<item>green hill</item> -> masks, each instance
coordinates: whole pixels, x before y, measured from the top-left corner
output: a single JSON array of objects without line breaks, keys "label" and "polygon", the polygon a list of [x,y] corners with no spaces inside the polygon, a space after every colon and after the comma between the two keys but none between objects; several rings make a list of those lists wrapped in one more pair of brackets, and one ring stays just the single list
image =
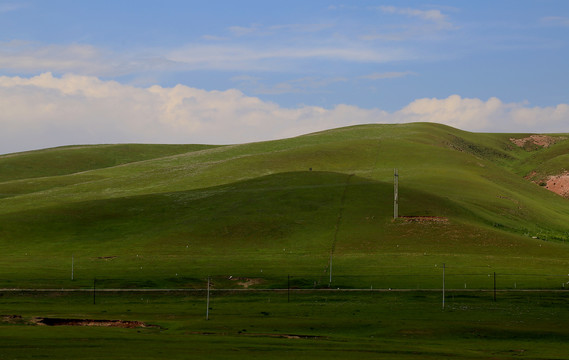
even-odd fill
[{"label": "green hill", "polygon": [[[566,274],[569,263],[569,201],[537,184],[548,176],[565,173],[569,142],[563,134],[551,135],[548,147],[532,143],[515,144],[511,139],[526,139],[530,134],[475,134],[440,125],[417,123],[397,125],[365,125],[331,130],[283,140],[225,146],[185,145],[109,145],[59,148],[0,156],[0,247],[4,255],[0,260],[0,286],[39,287],[88,286],[94,277],[107,281],[107,286],[191,287],[202,286],[204,276],[219,275],[218,286],[236,286],[235,278],[257,279],[254,286],[283,287],[288,274],[294,274],[298,285],[327,285],[332,260],[335,286],[431,287],[438,283],[439,268],[444,262],[455,275],[468,274],[474,286],[485,287],[488,270],[512,274]],[[399,170],[400,219],[393,221],[393,168]],[[72,256],[75,264],[75,282],[69,280]],[[557,287],[565,280],[554,280]],[[527,279],[527,286],[538,285]]]}]

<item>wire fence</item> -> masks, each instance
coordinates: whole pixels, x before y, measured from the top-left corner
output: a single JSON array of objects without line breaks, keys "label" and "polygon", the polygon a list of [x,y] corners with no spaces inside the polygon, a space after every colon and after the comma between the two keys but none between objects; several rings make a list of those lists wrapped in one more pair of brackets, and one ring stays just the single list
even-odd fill
[{"label": "wire fence", "polygon": [[320,275],[250,276],[221,275],[190,277],[137,279],[102,277],[89,279],[60,280],[50,279],[28,279],[27,284],[38,284],[38,287],[29,286],[25,288],[10,286],[20,282],[0,278],[0,302],[20,306],[39,306],[46,303],[55,303],[65,306],[103,305],[108,306],[150,306],[162,304],[191,304],[195,306],[206,301],[207,319],[212,303],[243,303],[256,304],[265,302],[288,305],[300,304],[353,303],[387,301],[421,307],[442,302],[442,309],[454,308],[466,302],[484,307],[488,304],[508,304],[523,301],[542,303],[555,303],[568,301],[569,293],[569,275],[559,274],[540,274],[496,272],[476,273],[454,273],[443,268],[438,274],[408,273],[369,275],[339,275],[330,277],[328,273]]},{"label": "wire fence", "polygon": [[[437,273],[425,273],[417,272],[363,275],[335,275],[323,274],[318,276],[293,274],[277,276],[239,275],[219,275],[188,277],[182,276],[166,278],[157,277],[145,279],[102,277],[71,279],[40,278],[27,280],[5,278],[0,280],[0,291],[11,291],[15,290],[28,291],[89,291],[95,288],[101,291],[130,291],[134,292],[153,291],[203,291],[209,287],[211,291],[277,291],[332,290],[355,291],[437,291],[443,289],[450,291],[557,291],[569,290],[569,274],[550,274],[491,272],[454,273],[443,268]],[[25,288],[18,284],[26,284]]]}]

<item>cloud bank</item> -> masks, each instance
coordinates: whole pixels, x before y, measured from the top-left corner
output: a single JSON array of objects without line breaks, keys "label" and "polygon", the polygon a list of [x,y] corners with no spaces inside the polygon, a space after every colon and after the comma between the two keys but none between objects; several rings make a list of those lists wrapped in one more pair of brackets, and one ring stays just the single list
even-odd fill
[{"label": "cloud bank", "polygon": [[367,123],[437,122],[471,131],[500,132],[569,132],[569,105],[561,104],[554,107],[530,107],[524,103],[504,103],[495,97],[486,100],[467,98],[453,95],[443,99],[431,98],[417,99],[398,111],[388,112],[378,109],[365,109],[355,106],[341,104],[329,109],[313,106],[287,108],[246,95],[239,90],[207,91],[180,85],[169,88],[155,85],[147,88],[134,87],[114,81],[103,81],[96,77],[69,74],[58,77],[46,73],[29,78],[1,76],[0,81],[0,153],[6,153],[71,144],[117,143],[131,142],[148,143],[197,143],[226,144],[275,139],[343,126]]}]

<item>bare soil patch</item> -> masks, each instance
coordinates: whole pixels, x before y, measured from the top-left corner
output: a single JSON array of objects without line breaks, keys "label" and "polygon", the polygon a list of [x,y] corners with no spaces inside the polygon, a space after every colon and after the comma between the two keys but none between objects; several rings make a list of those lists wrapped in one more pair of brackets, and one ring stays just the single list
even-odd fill
[{"label": "bare soil patch", "polygon": [[565,137],[554,137],[546,135],[533,135],[523,138],[515,139],[517,138],[510,138],[510,141],[519,147],[526,148],[532,145],[541,147],[546,148],[556,143],[568,139]]},{"label": "bare soil patch", "polygon": [[550,176],[545,182],[545,188],[564,197],[569,198],[569,171],[559,175]]},{"label": "bare soil patch", "polygon": [[263,279],[257,278],[237,277],[231,277],[230,280],[238,282],[236,283],[244,288],[249,288],[250,286],[257,285],[261,284],[263,281]]},{"label": "bare soil patch", "polygon": [[32,322],[38,325],[51,326],[91,326],[108,327],[131,328],[156,328],[160,326],[147,324],[143,322],[137,321],[113,320],[78,319],[52,318],[47,318],[37,317],[32,320]]},{"label": "bare soil patch", "polygon": [[25,321],[22,317],[21,315],[0,315],[1,322],[5,323],[14,324],[20,324],[25,323]]}]

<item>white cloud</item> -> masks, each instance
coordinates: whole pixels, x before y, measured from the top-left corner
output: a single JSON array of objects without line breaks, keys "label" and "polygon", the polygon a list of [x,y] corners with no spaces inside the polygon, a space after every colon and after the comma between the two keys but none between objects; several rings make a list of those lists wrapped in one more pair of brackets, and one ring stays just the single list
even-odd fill
[{"label": "white cloud", "polygon": [[485,101],[474,98],[463,98],[457,95],[453,95],[443,99],[431,98],[417,99],[402,109],[392,114],[391,120],[395,122],[436,122],[471,131],[496,132],[569,132],[569,105],[561,104],[554,107],[527,107],[527,103],[505,103],[494,97]]},{"label": "white cloud", "polygon": [[411,52],[403,49],[371,47],[360,44],[340,43],[317,45],[307,45],[289,46],[272,43],[263,45],[229,44],[220,39],[214,43],[212,37],[208,37],[208,43],[194,43],[167,50],[163,49],[149,49],[142,53],[137,53],[133,51],[121,53],[81,44],[61,45],[47,45],[22,41],[0,42],[0,68],[9,73],[24,74],[35,74],[43,72],[70,73],[97,76],[118,76],[128,74],[138,74],[154,71],[229,70],[252,71],[282,71],[288,69],[298,71],[299,62],[314,60],[339,61],[362,63],[381,63],[414,58]]},{"label": "white cloud", "polygon": [[341,104],[329,109],[313,106],[287,108],[246,95],[237,90],[207,91],[180,85],[170,88],[156,86],[141,88],[126,85],[113,81],[103,81],[95,77],[72,75],[54,77],[50,72],[29,78],[1,76],[0,81],[0,153],[71,144],[134,142],[165,143],[236,143],[274,139],[343,126],[366,123],[399,123],[421,121],[445,123],[465,130],[482,131],[530,132],[569,132],[569,105],[563,104],[553,107],[529,107],[523,103],[504,103],[495,97],[485,100],[465,98],[455,95],[443,99],[418,99],[398,111],[390,113],[379,109],[367,109]]},{"label": "white cloud", "polygon": [[499,122],[503,122],[507,120],[507,112],[511,105],[506,105],[496,98],[491,98],[486,101],[475,99],[462,98],[456,94],[444,99],[428,98],[415,100],[404,108],[394,114],[394,117],[405,122],[434,122],[446,124],[458,128],[477,131],[481,131],[495,127],[494,121]]},{"label": "white cloud", "polygon": [[[375,26],[359,33],[358,38],[363,41],[370,42],[377,42],[385,44],[390,43],[397,43],[401,46],[404,46],[409,52],[412,48],[415,54],[422,53],[418,57],[422,59],[441,56],[441,51],[433,52],[430,44],[448,42],[450,38],[450,31],[460,28],[451,22],[448,15],[444,14],[438,9],[423,10],[412,8],[406,8],[391,6],[378,6],[368,8],[368,10],[375,10],[381,12],[384,16],[381,17],[382,21]],[[413,42],[408,45],[409,41]]]},{"label": "white cloud", "polygon": [[130,72],[135,68],[142,69],[135,59],[126,57],[122,55],[103,50],[94,46],[81,44],[61,45],[50,44],[46,45],[32,42],[14,40],[9,42],[0,42],[0,68],[6,71],[17,73],[35,73],[49,71],[64,73],[69,72],[100,76],[116,75]]},{"label": "white cloud", "polygon": [[102,81],[95,77],[72,75],[54,77],[50,72],[38,76],[27,78],[1,76],[0,81],[0,124],[0,153],[70,144],[132,142],[169,143],[234,143],[279,138],[356,123],[365,119],[370,119],[377,110],[354,109],[354,117],[344,116],[346,108],[342,105],[330,110],[310,106],[294,109],[282,108],[276,104],[245,95],[237,90],[207,91],[180,85],[170,88],[156,86],[141,88],[125,85],[112,81]]},{"label": "white cloud", "polygon": [[451,29],[455,27],[448,20],[448,16],[444,14],[439,10],[435,9],[429,10],[424,10],[409,8],[402,8],[391,6],[380,6],[379,9],[385,13],[394,14],[404,15],[410,17],[414,17],[436,24],[438,28],[443,29]]},{"label": "white cloud", "polygon": [[286,47],[270,45],[259,47],[240,45],[214,45],[192,44],[170,52],[166,55],[168,59],[190,69],[214,69],[223,70],[272,71],[285,68],[293,62],[301,60],[321,59],[337,61],[372,63],[383,63],[398,60],[414,58],[407,51],[400,49],[390,49],[372,48],[365,46],[342,44],[318,46]]}]

